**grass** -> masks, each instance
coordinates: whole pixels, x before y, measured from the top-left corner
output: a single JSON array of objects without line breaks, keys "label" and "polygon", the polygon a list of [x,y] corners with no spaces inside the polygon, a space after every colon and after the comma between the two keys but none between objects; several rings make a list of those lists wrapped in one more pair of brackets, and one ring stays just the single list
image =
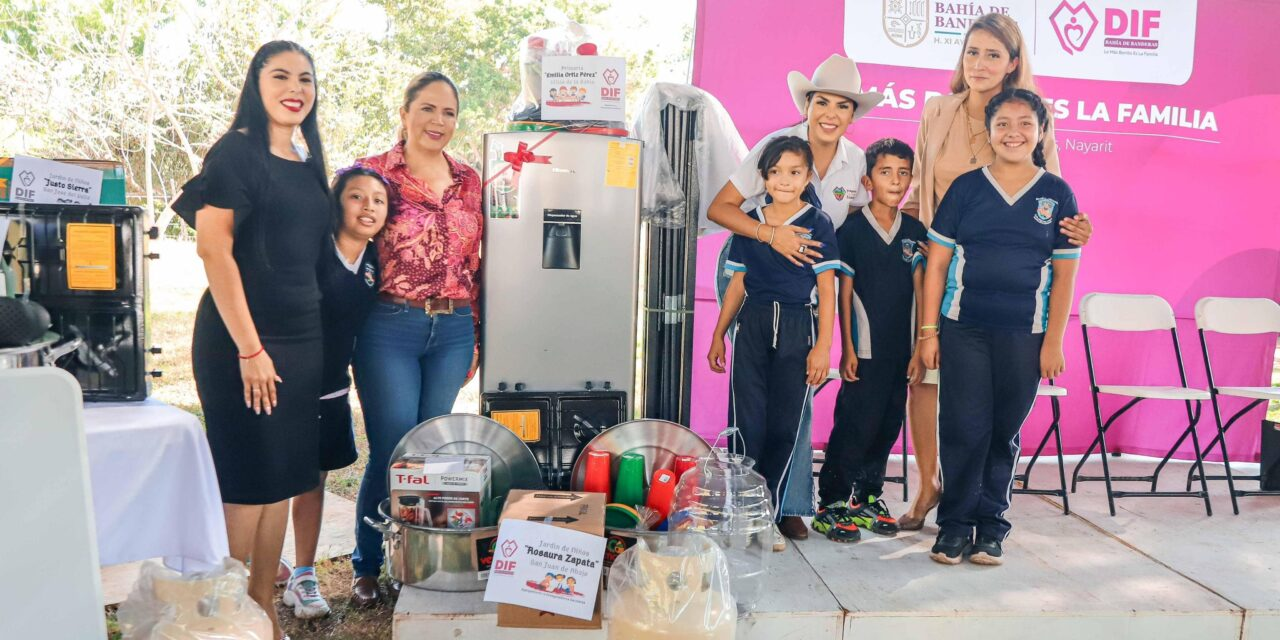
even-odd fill
[{"label": "grass", "polygon": [[[190,351],[196,308],[206,285],[201,264],[194,254],[194,243],[168,240],[152,242],[150,248],[163,257],[149,275],[149,345],[162,347],[161,353],[149,357],[150,368],[164,372],[161,377],[153,379],[151,397],[195,414],[203,422],[203,417],[193,378]],[[292,639],[331,638],[339,640],[379,640],[391,638],[394,598],[387,598],[375,609],[358,609],[350,606],[349,599],[352,571],[348,555],[317,563],[316,569],[323,593],[332,607],[331,615],[320,620],[302,621],[295,619],[291,610],[277,603],[277,612],[282,625]],[[359,403],[353,402],[357,447],[360,455],[357,462],[347,468],[330,472],[326,484],[327,491],[354,501],[368,459],[368,445]],[[478,408],[478,386],[474,380],[459,395],[454,411],[475,412]],[[106,607],[108,638],[121,638],[114,607]]]}]

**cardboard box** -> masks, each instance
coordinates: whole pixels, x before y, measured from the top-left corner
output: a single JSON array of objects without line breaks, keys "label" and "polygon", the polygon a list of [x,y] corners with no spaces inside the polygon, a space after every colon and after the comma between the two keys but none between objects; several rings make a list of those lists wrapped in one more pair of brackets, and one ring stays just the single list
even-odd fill
[{"label": "cardboard box", "polygon": [[[126,205],[126,178],[123,164],[117,161],[77,159],[52,159],[55,161],[100,170],[104,174],[99,199],[99,204],[106,205]],[[13,183],[13,157],[0,157],[0,202],[10,202],[10,189]]]},{"label": "cardboard box", "polygon": [[[540,522],[599,536],[604,536],[604,516],[605,496],[599,493],[571,492],[540,490],[511,490],[500,519],[505,520],[510,518]],[[598,590],[594,616],[590,621],[519,606],[502,603],[498,604],[498,627],[509,627],[568,629],[602,629],[600,595],[603,590]]]},{"label": "cardboard box", "polygon": [[473,529],[482,525],[482,509],[490,500],[491,470],[489,456],[408,453],[394,462],[390,470],[390,495],[392,511],[395,518],[405,523],[452,529]]}]

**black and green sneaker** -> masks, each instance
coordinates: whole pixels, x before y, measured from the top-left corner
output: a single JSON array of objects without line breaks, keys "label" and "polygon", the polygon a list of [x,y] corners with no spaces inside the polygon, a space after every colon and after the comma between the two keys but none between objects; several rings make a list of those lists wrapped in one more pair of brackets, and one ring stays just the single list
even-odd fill
[{"label": "black and green sneaker", "polygon": [[819,509],[812,522],[813,529],[835,542],[846,543],[857,542],[860,538],[860,533],[853,519],[853,515],[845,501],[838,501]]},{"label": "black and green sneaker", "polygon": [[896,519],[892,517],[886,505],[876,496],[869,496],[867,500],[861,504],[852,504],[847,507],[856,526],[881,535],[894,535],[900,530]]}]

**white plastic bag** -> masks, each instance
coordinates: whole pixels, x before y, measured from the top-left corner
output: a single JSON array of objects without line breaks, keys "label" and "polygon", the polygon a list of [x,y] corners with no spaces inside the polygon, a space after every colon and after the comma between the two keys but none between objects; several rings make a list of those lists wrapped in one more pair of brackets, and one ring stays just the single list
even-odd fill
[{"label": "white plastic bag", "polygon": [[542,89],[542,61],[545,56],[580,55],[579,47],[591,42],[591,33],[582,25],[573,21],[558,10],[548,6],[545,16],[556,25],[531,34],[521,40],[519,53],[521,89],[512,106],[509,121],[536,121],[541,119],[541,105],[546,96]]},{"label": "white plastic bag", "polygon": [[[677,228],[695,222],[703,233],[717,232],[721,228],[707,219],[707,208],[749,152],[724,106],[712,94],[691,85],[656,82],[645,94],[632,127],[632,135],[644,141],[642,160],[642,214],[647,222],[661,226]],[[691,133],[692,149],[684,149],[692,157],[694,174],[689,186],[695,192],[687,195],[672,171],[672,159],[667,155],[667,139],[679,140]],[[668,134],[663,129],[664,112],[668,107],[693,114],[694,132],[674,130]],[[698,211],[688,211],[687,198]]]},{"label": "white plastic bag", "polygon": [[615,560],[610,571],[605,603],[609,640],[648,640],[663,639],[696,640],[732,640],[736,632],[737,610],[731,591],[728,564],[719,546],[705,535],[694,533],[674,533],[664,537],[667,541],[666,546],[655,550],[644,536]]},{"label": "white plastic bag", "polygon": [[144,565],[129,597],[118,609],[117,616],[124,640],[272,640],[272,625],[266,613],[247,593],[248,571],[239,561],[227,557],[219,570],[185,576],[153,561]]}]

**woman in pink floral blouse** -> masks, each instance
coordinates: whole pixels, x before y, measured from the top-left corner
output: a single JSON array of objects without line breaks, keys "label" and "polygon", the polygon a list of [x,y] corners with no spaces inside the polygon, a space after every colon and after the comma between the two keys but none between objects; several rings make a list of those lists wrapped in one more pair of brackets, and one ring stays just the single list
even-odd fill
[{"label": "woman in pink floral blouse", "polygon": [[370,457],[359,492],[357,507],[357,547],[352,558],[354,571],[353,600],[357,605],[372,605],[379,597],[377,580],[383,560],[382,535],[363,523],[364,516],[376,517],[377,505],[388,496],[387,467],[392,450],[410,429],[421,422],[450,412],[460,389],[475,372],[478,354],[476,302],[478,295],[482,226],[481,179],[475,170],[444,153],[456,129],[459,99],[455,84],[443,74],[428,71],[413,79],[406,90],[401,110],[401,141],[387,153],[357,160],[385,176],[391,186],[394,209],[376,243],[382,270],[379,298],[357,338],[353,367],[370,447]]}]

